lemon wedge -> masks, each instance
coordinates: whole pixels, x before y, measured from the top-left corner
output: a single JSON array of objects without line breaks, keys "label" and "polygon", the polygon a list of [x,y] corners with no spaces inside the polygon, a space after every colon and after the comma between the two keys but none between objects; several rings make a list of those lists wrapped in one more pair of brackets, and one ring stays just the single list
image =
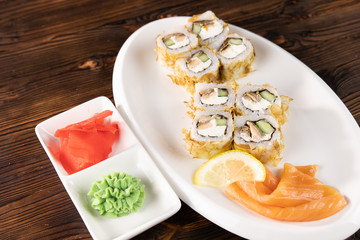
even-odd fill
[{"label": "lemon wedge", "polygon": [[223,187],[232,183],[236,181],[255,181],[264,182],[266,175],[266,171],[264,165],[260,161],[250,154],[246,152],[237,150],[231,150],[219,154],[210,159],[206,162],[198,169],[194,175],[193,180],[194,184],[202,186]]}]

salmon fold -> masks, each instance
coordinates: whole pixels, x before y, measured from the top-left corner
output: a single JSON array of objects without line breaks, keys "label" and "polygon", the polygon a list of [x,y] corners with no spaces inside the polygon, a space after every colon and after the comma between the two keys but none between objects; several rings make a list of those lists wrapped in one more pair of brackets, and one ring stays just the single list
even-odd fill
[{"label": "salmon fold", "polygon": [[257,213],[266,217],[282,221],[296,221],[300,222],[309,221],[315,221],[329,217],[342,210],[347,204],[346,199],[333,187],[325,185],[315,178],[315,174],[317,170],[317,165],[302,166],[296,167],[286,162],[280,179],[276,178],[267,168],[267,175],[264,182],[236,182],[227,186],[225,190],[226,195],[236,202]]}]

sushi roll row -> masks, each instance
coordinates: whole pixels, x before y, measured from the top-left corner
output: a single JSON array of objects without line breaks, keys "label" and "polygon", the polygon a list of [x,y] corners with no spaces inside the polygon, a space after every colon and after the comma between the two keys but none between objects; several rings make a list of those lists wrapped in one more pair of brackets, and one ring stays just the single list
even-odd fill
[{"label": "sushi roll row", "polygon": [[287,120],[288,104],[291,100],[290,98],[278,94],[277,89],[269,85],[250,85],[252,84],[234,85],[227,83],[218,84],[216,83],[199,83],[195,85],[195,92],[191,100],[188,105],[190,111],[188,112],[191,117],[195,111],[217,110],[226,111],[231,113],[234,115],[250,115],[254,114],[263,115],[272,115],[278,122],[280,126],[285,124]]},{"label": "sushi roll row", "polygon": [[229,26],[215,15],[211,10],[204,13],[193,16],[185,26],[178,26],[167,32],[160,35],[156,38],[156,47],[157,59],[167,67],[173,69],[173,74],[169,76],[175,84],[182,86],[189,92],[193,94],[195,91],[195,83],[222,83],[245,76],[251,71],[251,67],[255,57],[255,52],[253,46],[249,40],[235,33],[229,33]]},{"label": "sushi roll row", "polygon": [[276,89],[268,85],[239,85],[237,80],[245,76],[250,72],[255,56],[254,47],[248,39],[236,33],[230,33],[229,26],[211,11],[194,16],[183,26],[178,26],[158,36],[156,40],[156,51],[158,60],[173,71],[169,76],[175,84],[182,86],[193,96],[188,104],[188,114],[192,120],[192,127],[183,131],[187,149],[194,158],[209,158],[226,150],[237,149],[251,153],[261,161],[277,165],[281,158],[281,154],[284,147],[281,127],[287,120],[288,104],[291,99],[279,95]]},{"label": "sushi roll row", "polygon": [[[189,104],[190,109],[189,114],[193,119],[191,131],[185,131],[185,140],[187,144],[187,149],[193,157],[200,158],[209,158],[221,152],[232,149],[242,150],[252,154],[264,163],[269,162],[276,166],[281,159],[281,154],[284,148],[281,127],[287,114],[288,106],[288,101],[282,101],[282,96],[279,95],[276,89],[268,85],[241,85],[236,87],[228,84],[207,84],[201,83],[196,85],[196,91],[192,100]],[[284,109],[280,114],[277,109]]]}]

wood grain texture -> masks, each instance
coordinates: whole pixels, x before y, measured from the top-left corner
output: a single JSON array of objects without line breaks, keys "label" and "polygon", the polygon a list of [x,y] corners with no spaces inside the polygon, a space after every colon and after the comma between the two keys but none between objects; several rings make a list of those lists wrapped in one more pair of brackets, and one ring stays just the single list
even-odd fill
[{"label": "wood grain texture", "polygon": [[[92,239],[34,133],[34,126],[46,119],[93,98],[103,95],[112,99],[112,70],[117,53],[126,39],[141,26],[159,18],[181,15],[190,16],[211,9],[225,21],[252,31],[270,40],[295,56],[307,65],[323,79],[341,99],[359,124],[360,116],[360,2],[356,0],[331,1],[327,0],[304,0],[214,1],[193,1],[189,0],[167,1],[134,0],[130,1],[60,0],[5,0],[0,2],[0,175],[1,182],[0,213],[0,239]],[[170,218],[139,235],[133,239],[242,239],[208,221],[183,203],[180,211]],[[360,239],[360,231],[347,239]]]}]

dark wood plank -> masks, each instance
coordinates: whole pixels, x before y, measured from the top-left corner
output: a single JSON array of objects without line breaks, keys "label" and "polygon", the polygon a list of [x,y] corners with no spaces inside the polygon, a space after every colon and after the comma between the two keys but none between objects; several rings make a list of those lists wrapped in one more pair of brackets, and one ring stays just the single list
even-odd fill
[{"label": "dark wood plank", "polygon": [[[34,128],[39,122],[79,104],[98,96],[103,95],[112,99],[112,71],[117,53],[126,39],[137,29],[147,23],[160,18],[182,15],[190,16],[211,9],[223,20],[254,32],[272,41],[298,58],[319,75],[334,91],[341,98],[359,125],[360,121],[360,15],[360,2],[356,0],[328,1],[329,0],[301,1],[292,0],[226,1],[192,1],[188,0],[168,1],[163,0],[157,1],[140,0],[126,1],[109,1],[82,0],[74,1],[16,0],[0,2],[0,170],[1,187],[0,210],[0,239],[92,239],[35,135]],[[172,217],[134,238],[136,239],[242,239],[208,221],[183,203],[181,210]],[[347,239],[360,239],[360,231]]]}]

